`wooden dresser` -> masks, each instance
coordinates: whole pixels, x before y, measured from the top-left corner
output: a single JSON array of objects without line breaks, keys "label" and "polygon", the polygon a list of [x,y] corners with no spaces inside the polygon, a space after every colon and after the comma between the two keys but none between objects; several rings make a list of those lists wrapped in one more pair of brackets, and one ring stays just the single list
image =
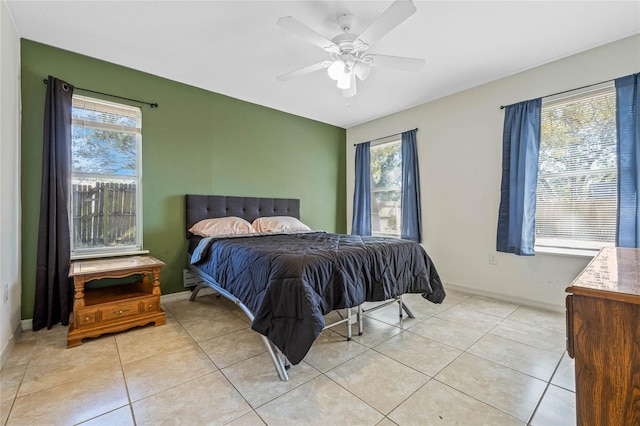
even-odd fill
[{"label": "wooden dresser", "polygon": [[620,248],[603,248],[566,290],[569,294],[566,299],[567,311],[567,351],[575,361],[577,425],[640,425],[640,249]]},{"label": "wooden dresser", "polygon": [[[153,322],[157,326],[165,323],[165,315],[160,305],[160,269],[165,263],[151,256],[132,256],[126,257],[72,261],[68,276],[73,277],[75,286],[73,313],[67,339],[67,347],[80,346],[83,338],[96,337],[102,334],[120,331],[136,326],[142,326]],[[91,281],[107,278],[123,278],[138,275],[142,278],[130,284],[115,285],[100,288],[86,289],[85,284]]]}]

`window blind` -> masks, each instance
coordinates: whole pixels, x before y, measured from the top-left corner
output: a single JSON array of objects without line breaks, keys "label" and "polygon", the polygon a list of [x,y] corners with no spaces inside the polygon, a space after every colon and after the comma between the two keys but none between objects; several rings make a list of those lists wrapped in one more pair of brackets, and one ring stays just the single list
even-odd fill
[{"label": "window blind", "polygon": [[73,95],[73,119],[92,121],[105,124],[110,124],[139,129],[141,128],[141,110],[140,108],[82,96],[80,95]]},{"label": "window blind", "polygon": [[616,151],[615,90],[611,84],[607,87],[544,103],[541,115],[541,139],[536,204],[536,245],[569,248],[597,249],[614,243],[616,230],[617,184]]}]

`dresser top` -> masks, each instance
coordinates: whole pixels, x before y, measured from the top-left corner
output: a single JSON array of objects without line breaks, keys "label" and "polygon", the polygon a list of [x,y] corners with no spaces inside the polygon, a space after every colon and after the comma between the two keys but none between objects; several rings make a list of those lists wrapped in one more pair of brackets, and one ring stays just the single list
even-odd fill
[{"label": "dresser top", "polygon": [[640,249],[628,248],[607,247],[602,249],[565,291],[577,294],[583,294],[618,300],[627,301],[633,303],[640,303]]}]

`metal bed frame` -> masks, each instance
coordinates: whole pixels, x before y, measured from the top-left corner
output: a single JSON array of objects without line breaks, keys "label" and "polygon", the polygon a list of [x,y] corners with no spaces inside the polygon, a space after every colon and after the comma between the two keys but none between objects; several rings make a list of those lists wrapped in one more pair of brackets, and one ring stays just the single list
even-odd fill
[{"label": "metal bed frame", "polygon": [[[200,195],[186,194],[186,220],[187,230],[202,219],[232,216],[240,217],[250,222],[259,217],[272,216],[292,216],[300,219],[298,199],[288,199]],[[402,295],[385,301],[380,304],[365,310],[362,305],[358,306],[356,316],[352,315],[352,308],[346,308],[347,315],[341,319],[325,326],[323,330],[345,323],[347,330],[347,341],[352,339],[351,325],[358,322],[358,334],[363,335],[363,313],[379,309],[395,302],[399,303],[399,315],[402,319],[404,310],[410,318],[414,318],[413,314],[402,300]],[[191,272],[203,281],[194,288],[189,301],[194,301],[200,291],[207,287],[212,288],[215,292],[236,304],[253,323],[254,315],[243,302],[227,291],[219,286],[214,279],[189,263],[188,267]],[[288,381],[288,375],[287,370],[290,366],[288,360],[266,336],[260,335],[269,353],[279,378],[282,381]],[[187,239],[193,235],[187,231]]]},{"label": "metal bed frame", "polygon": [[[352,308],[346,308],[347,315],[342,319],[326,325],[323,330],[345,323],[347,328],[347,339],[349,342],[352,338],[351,324],[358,323],[358,334],[363,335],[363,313],[370,312],[384,307],[391,303],[397,302],[399,305],[399,316],[403,318],[403,310],[407,312],[408,317],[414,318],[414,316],[408,307],[402,300],[402,295],[395,298],[385,301],[380,304],[368,309],[363,309],[361,304],[358,306],[356,316],[352,316]],[[195,287],[190,297],[190,301],[194,301],[201,290],[208,287],[214,290],[215,292],[236,304],[247,316],[252,323],[254,319],[254,315],[239,299],[227,291],[215,284],[215,280],[195,267],[189,264],[189,270],[203,281]],[[280,380],[283,381],[288,381],[288,375],[287,371],[290,367],[288,360],[266,336],[259,334],[267,349]]]},{"label": "metal bed frame", "polygon": [[[252,323],[254,315],[242,301],[224,289],[214,284],[211,277],[194,267],[190,265],[189,270],[204,281],[197,285],[194,289],[189,300],[193,302],[202,288],[212,288],[215,292],[236,304],[245,314]],[[260,334],[261,339],[268,351],[279,378],[284,382],[288,381],[289,377],[287,371],[291,365],[285,356],[278,349],[268,337]],[[355,316],[351,314],[351,308],[347,308],[347,316],[340,320],[331,323],[325,326],[323,330],[342,324],[347,324],[347,340],[351,340],[351,324],[358,322],[358,329],[360,334],[362,334],[361,308],[359,305],[358,310],[358,315]]]},{"label": "metal bed frame", "polygon": [[[214,284],[212,278],[198,270],[198,269],[189,265],[190,271],[197,276],[202,279],[204,283],[198,284],[193,291],[190,298],[190,301],[194,301],[199,291],[206,287],[210,287],[219,294],[236,304],[247,316],[252,323],[254,319],[254,315],[241,301],[230,293],[218,286]],[[286,370],[291,366],[284,355],[280,353],[276,346],[265,336],[261,334],[260,335],[269,353],[277,373],[281,381],[288,381],[288,375]]]}]

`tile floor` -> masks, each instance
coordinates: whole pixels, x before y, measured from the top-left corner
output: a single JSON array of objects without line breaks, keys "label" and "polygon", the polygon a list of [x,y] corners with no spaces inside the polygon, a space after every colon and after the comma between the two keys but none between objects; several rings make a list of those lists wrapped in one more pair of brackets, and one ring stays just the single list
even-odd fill
[{"label": "tile floor", "polygon": [[212,425],[324,425],[341,424],[364,425],[525,425],[575,425],[575,393],[572,361],[565,353],[564,315],[450,290],[443,305],[434,305],[417,295],[404,296],[416,318],[399,319],[396,304],[366,314],[364,335],[347,342],[345,325],[323,332],[302,363],[289,369],[290,381],[280,382],[260,338],[251,330],[244,314],[227,300],[210,295],[198,297],[197,301],[179,300],[163,304],[168,322],[160,327],[150,326],[88,340],[80,347],[66,349],[66,327],[57,326],[48,331],[23,332],[1,374],[1,424],[14,425],[60,424],[65,425],[155,425],[159,424]]}]

